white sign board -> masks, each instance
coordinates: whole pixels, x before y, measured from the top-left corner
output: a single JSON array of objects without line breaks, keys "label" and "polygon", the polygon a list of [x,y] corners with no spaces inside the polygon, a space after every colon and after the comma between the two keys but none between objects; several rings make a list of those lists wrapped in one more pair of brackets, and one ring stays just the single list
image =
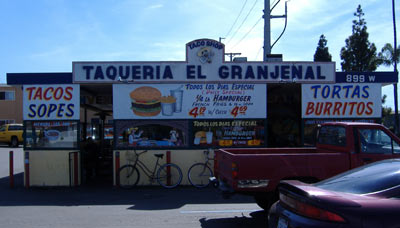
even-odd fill
[{"label": "white sign board", "polygon": [[302,84],[302,118],[380,118],[382,106],[381,97],[381,84]]},{"label": "white sign board", "polygon": [[23,120],[79,120],[80,116],[80,86],[69,84],[67,85],[23,85]]},{"label": "white sign board", "polygon": [[266,104],[267,95],[266,90],[266,85],[256,84],[188,84],[151,84],[147,85],[123,84],[113,84],[113,115],[114,119],[213,119],[226,119],[266,118],[267,109]]},{"label": "white sign board", "polygon": [[166,62],[168,61],[159,62],[73,62],[73,83],[121,83],[125,82],[138,83],[248,83],[286,82],[309,83],[333,83],[335,80],[335,62],[227,62],[224,61],[225,52],[224,45],[218,41],[207,39],[203,39],[190,42],[186,45],[186,60],[178,62]]}]

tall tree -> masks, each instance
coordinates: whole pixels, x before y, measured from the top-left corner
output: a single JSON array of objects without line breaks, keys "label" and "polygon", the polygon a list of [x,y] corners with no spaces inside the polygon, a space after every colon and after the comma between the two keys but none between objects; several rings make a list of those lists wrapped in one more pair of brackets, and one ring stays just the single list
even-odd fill
[{"label": "tall tree", "polygon": [[319,39],[318,45],[316,51],[314,55],[314,61],[317,62],[330,62],[332,61],[332,57],[328,50],[326,37],[322,34]]},{"label": "tall tree", "polygon": [[368,39],[369,35],[367,31],[366,23],[364,17],[363,19],[364,14],[359,4],[357,10],[354,14],[357,20],[353,20],[352,33],[350,37],[345,40],[346,46],[341,49],[340,55],[342,60],[341,65],[343,71],[357,71],[361,72],[366,71],[375,71],[379,63],[376,52],[376,47],[374,43],[370,43]]}]

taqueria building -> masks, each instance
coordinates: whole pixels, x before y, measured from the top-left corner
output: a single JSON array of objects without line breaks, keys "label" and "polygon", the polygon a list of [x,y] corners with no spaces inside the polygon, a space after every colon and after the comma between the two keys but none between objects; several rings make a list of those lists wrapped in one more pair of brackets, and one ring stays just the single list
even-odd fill
[{"label": "taqueria building", "polygon": [[[149,150],[140,158],[149,167],[154,167],[154,153],[166,153],[165,160],[175,163],[182,169],[184,177],[182,184],[187,185],[187,170],[192,164],[206,160],[202,151],[228,147],[279,147],[312,146],[316,125],[323,122],[335,120],[378,122],[381,117],[381,86],[397,82],[397,78],[392,72],[335,72],[335,62],[268,62],[224,61],[225,52],[223,43],[209,39],[199,39],[186,44],[186,59],[181,61],[133,62],[128,61],[72,62],[72,73],[7,73],[8,85],[20,86],[23,91],[23,97],[25,186],[74,186],[92,184],[116,185],[116,170],[128,162],[127,157],[132,150],[142,151]],[[148,178],[141,178],[139,185],[149,185]]]}]

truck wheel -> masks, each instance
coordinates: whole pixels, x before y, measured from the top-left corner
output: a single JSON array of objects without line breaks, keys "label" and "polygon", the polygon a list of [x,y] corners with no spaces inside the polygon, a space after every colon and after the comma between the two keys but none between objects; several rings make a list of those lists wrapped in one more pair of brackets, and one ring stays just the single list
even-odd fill
[{"label": "truck wheel", "polygon": [[18,138],[15,136],[14,135],[11,139],[11,147],[18,147],[19,141],[18,143]]}]

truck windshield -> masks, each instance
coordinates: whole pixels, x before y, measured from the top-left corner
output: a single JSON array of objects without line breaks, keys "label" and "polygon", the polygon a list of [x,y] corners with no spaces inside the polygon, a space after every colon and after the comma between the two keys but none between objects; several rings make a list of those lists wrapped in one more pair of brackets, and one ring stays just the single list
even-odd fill
[{"label": "truck windshield", "polygon": [[341,126],[324,126],[319,129],[318,143],[321,144],[326,144],[340,146],[346,146],[346,131],[345,127]]}]

